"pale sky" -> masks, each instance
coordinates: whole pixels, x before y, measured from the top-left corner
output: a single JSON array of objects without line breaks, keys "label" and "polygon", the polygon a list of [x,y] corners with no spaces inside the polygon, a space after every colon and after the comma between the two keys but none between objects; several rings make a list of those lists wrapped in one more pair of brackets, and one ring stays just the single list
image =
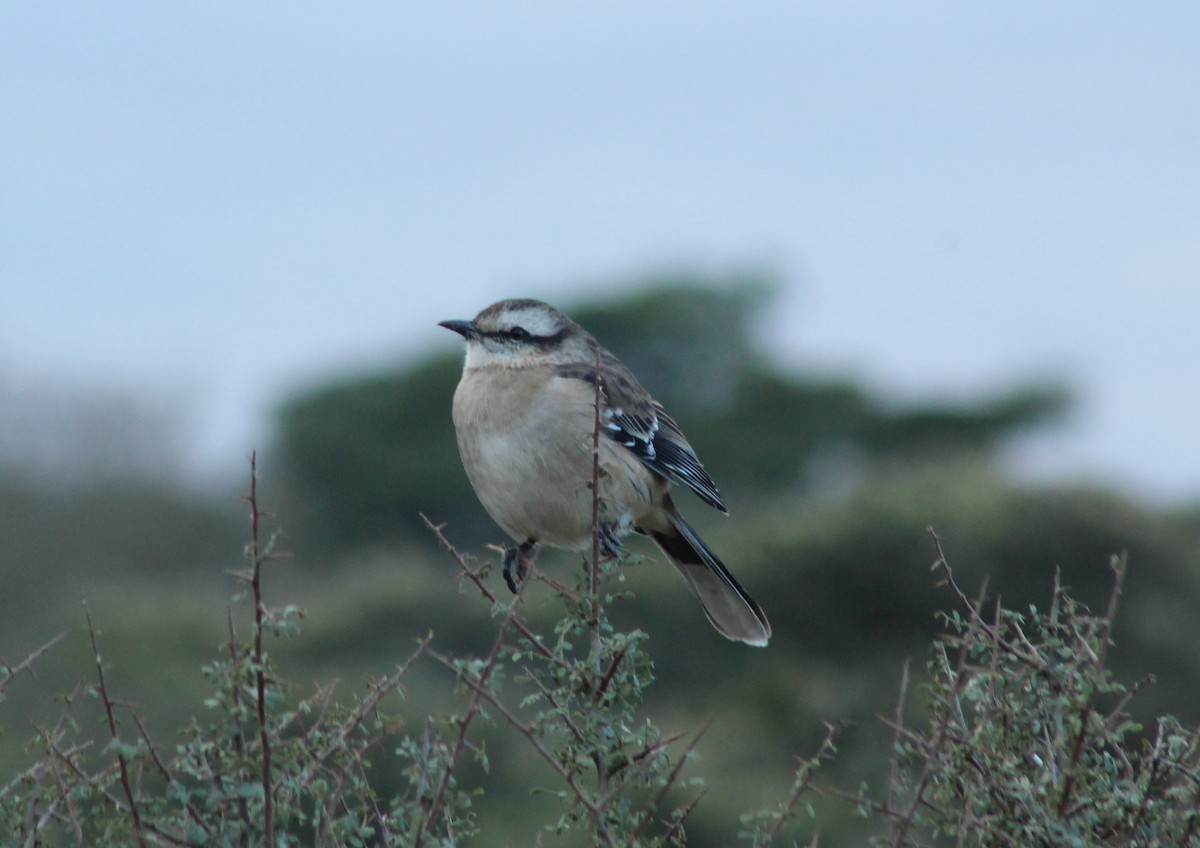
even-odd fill
[{"label": "pale sky", "polygon": [[240,475],[248,449],[265,444],[270,410],[289,389],[434,349],[458,349],[436,320],[468,317],[499,296],[533,295],[561,304],[658,268],[768,267],[786,284],[764,340],[788,366],[857,376],[893,398],[973,397],[1038,376],[1063,377],[1077,390],[1080,408],[1068,428],[1025,458],[1035,472],[1110,481],[1158,498],[1200,498],[1200,3],[1133,4],[779,3],[11,3],[0,21],[0,373],[11,384],[95,380],[170,399],[187,423],[191,466]]}]

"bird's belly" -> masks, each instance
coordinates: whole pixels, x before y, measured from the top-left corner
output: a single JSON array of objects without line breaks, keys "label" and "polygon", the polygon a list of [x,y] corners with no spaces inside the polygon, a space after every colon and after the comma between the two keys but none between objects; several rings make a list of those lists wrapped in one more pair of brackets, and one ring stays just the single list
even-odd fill
[{"label": "bird's belly", "polygon": [[[472,487],[487,512],[505,532],[518,541],[530,539],[560,547],[579,549],[589,547],[592,539],[593,436],[589,431],[572,434],[556,432],[554,437],[548,437],[545,423],[517,416],[493,423],[485,416],[478,416],[471,427],[459,427],[459,445]],[[600,522],[613,526],[618,532],[630,530],[650,506],[655,495],[648,473],[630,452],[601,435],[601,465],[598,508]]]}]

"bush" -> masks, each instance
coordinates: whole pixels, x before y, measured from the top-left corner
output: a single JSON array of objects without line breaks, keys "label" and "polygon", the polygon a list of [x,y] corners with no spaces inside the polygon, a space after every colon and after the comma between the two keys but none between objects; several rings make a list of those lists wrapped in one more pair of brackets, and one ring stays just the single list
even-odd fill
[{"label": "bush", "polygon": [[929,661],[928,722],[921,730],[904,724],[904,691],[893,722],[892,766],[882,802],[859,795],[860,809],[883,815],[889,832],[876,843],[894,847],[937,843],[938,837],[952,837],[957,845],[1141,846],[1186,846],[1200,843],[1200,737],[1169,717],[1160,718],[1149,738],[1130,717],[1127,706],[1150,677],[1130,687],[1116,681],[1106,664],[1110,635],[1126,572],[1125,556],[1112,557],[1114,581],[1106,612],[1096,616],[1064,592],[1057,579],[1048,610],[1032,607],[1024,614],[969,599],[958,586],[938,541],[936,568],[941,570],[958,603],[944,618],[947,631]]},{"label": "bush", "polygon": [[[230,612],[227,644],[203,670],[211,688],[201,720],[193,720],[169,750],[150,738],[138,714],[109,689],[99,632],[88,621],[96,678],[67,697],[56,721],[37,730],[34,763],[0,783],[0,832],[15,845],[345,845],[445,846],[498,843],[477,811],[490,763],[485,725],[532,754],[542,767],[521,776],[529,789],[551,799],[553,813],[525,824],[538,844],[648,846],[686,844],[688,816],[704,796],[694,753],[703,733],[666,733],[644,715],[643,698],[655,675],[643,632],[619,632],[608,619],[608,606],[621,600],[616,564],[593,558],[569,586],[533,569],[519,595],[493,594],[488,568],[455,550],[436,526],[430,528],[456,564],[460,581],[490,608],[494,624],[489,648],[472,657],[445,653],[427,637],[389,674],[343,704],[327,686],[305,695],[282,679],[269,653],[273,645],[298,636],[304,612],[296,606],[273,607],[264,600],[264,580],[280,555],[264,523],[252,472],[247,568],[237,574],[243,624]],[[954,600],[929,661],[922,720],[911,724],[907,665],[895,715],[885,720],[893,734],[890,768],[873,793],[865,783],[852,790],[819,784],[821,766],[836,754],[838,727],[831,725],[814,755],[800,759],[789,796],[741,819],[741,838],[752,846],[796,845],[824,822],[829,798],[839,798],[876,828],[873,844],[893,848],[922,845],[1181,846],[1200,844],[1200,737],[1166,716],[1145,733],[1127,711],[1145,681],[1127,688],[1106,666],[1111,629],[1125,575],[1125,558],[1113,560],[1114,584],[1106,612],[1096,616],[1056,585],[1047,609],[1017,612],[966,597],[938,545],[936,564]],[[416,663],[436,665],[458,692],[456,707],[445,715],[405,716],[404,685]],[[524,613],[528,585],[550,586],[562,610],[555,625],[538,629]],[[14,665],[0,664],[0,696],[39,659],[40,650]]]}]

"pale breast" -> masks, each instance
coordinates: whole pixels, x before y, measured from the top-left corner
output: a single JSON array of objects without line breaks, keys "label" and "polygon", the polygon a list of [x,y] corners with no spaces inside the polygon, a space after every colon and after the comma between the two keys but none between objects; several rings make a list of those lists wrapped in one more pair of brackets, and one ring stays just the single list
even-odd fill
[{"label": "pale breast", "polygon": [[[591,544],[592,495],[591,491],[594,408],[588,384],[553,376],[552,368],[539,373],[538,369],[474,368],[466,371],[455,394],[454,417],[460,450],[472,486],[489,515],[515,540],[533,539],[560,547],[581,548]],[[601,434],[601,521],[629,529],[665,489],[665,481],[648,470],[627,450]]]}]

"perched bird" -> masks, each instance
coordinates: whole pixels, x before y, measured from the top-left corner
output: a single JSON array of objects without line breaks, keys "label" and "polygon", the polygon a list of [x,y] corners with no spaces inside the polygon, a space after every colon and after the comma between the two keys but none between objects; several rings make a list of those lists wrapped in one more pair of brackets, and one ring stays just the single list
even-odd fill
[{"label": "perched bird", "polygon": [[712,625],[728,639],[765,646],[772,632],[764,613],[678,511],[668,491],[674,481],[688,487],[708,504],[727,514],[720,493],[676,423],[619,360],[570,318],[539,300],[503,300],[484,309],[472,320],[452,320],[439,323],[466,339],[465,367],[452,404],[459,449],[469,480],[486,511],[519,545],[504,552],[504,575],[514,592],[513,569],[523,578],[526,560],[539,544],[589,551],[593,543],[593,452],[599,384],[599,539],[605,556],[619,556],[622,537],[633,531],[650,537],[676,567],[698,597]]}]

